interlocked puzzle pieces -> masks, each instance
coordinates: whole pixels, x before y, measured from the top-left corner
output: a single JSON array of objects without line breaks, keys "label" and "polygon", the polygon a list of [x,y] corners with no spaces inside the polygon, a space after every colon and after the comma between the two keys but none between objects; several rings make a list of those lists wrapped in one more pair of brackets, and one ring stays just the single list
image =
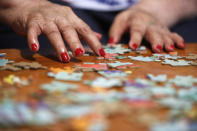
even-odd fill
[{"label": "interlocked puzzle pieces", "polygon": [[41,69],[46,69],[46,67],[41,65],[40,63],[36,62],[19,62],[17,63],[9,64],[4,66],[0,68],[0,70],[6,70],[15,71],[19,71],[25,69],[34,69],[32,70]]}]

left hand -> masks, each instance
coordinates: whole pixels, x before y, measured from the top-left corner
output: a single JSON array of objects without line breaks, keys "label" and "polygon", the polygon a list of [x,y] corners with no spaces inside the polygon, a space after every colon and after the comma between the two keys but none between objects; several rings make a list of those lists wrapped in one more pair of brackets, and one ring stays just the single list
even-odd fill
[{"label": "left hand", "polygon": [[110,40],[108,40],[112,43],[117,43],[120,41],[121,37],[125,31],[129,30],[130,34],[130,36],[129,47],[134,50],[135,50],[139,47],[141,43],[143,38],[144,38],[149,42],[150,42],[153,52],[160,53],[164,49],[167,51],[174,51],[174,45],[175,45],[179,48],[184,48],[185,46],[184,41],[182,37],[176,33],[171,33],[167,26],[161,24],[161,22],[155,17],[150,13],[136,8],[131,8],[120,13],[116,16],[114,21],[110,29],[109,36],[110,36]]}]

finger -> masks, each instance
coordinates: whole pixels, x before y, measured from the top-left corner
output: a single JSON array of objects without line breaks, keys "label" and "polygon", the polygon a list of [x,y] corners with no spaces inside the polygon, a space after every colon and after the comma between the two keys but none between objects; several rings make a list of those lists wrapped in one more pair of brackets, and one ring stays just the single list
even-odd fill
[{"label": "finger", "polygon": [[130,32],[130,36],[129,47],[134,50],[136,50],[140,45],[142,41],[143,37],[145,33],[146,27],[144,26],[146,25],[140,22],[134,21],[131,25]]},{"label": "finger", "polygon": [[56,51],[58,55],[60,60],[63,62],[69,62],[70,60],[70,58],[68,54],[63,41],[60,33],[56,25],[52,23],[48,23],[50,24],[46,24],[43,30],[43,33],[46,35],[50,42],[52,44]]},{"label": "finger", "polygon": [[170,36],[167,34],[162,34],[162,36],[164,44],[165,50],[171,52],[169,51],[174,51],[174,43]]},{"label": "finger", "polygon": [[81,36],[84,40],[91,48],[96,54],[101,56],[105,56],[106,53],[105,52],[102,47],[102,45],[95,34],[90,28],[90,27],[83,22],[81,20],[80,24],[76,28],[77,31]]},{"label": "finger", "polygon": [[[99,32],[94,32],[96,36],[98,39],[99,41],[102,37],[102,34],[98,33]],[[83,37],[79,35],[80,36],[78,36],[80,40],[83,40]]]},{"label": "finger", "polygon": [[98,33],[99,32],[94,32],[98,39],[100,40],[102,38],[102,34]]},{"label": "finger", "polygon": [[181,48],[185,48],[185,45],[184,40],[181,36],[176,33],[171,33],[170,35],[172,39],[176,44],[177,47]]},{"label": "finger", "polygon": [[39,49],[39,44],[38,37],[41,33],[41,31],[39,27],[36,23],[31,23],[30,25],[29,23],[27,34],[28,45],[30,49],[34,52],[37,52]]},{"label": "finger", "polygon": [[119,42],[121,38],[121,37],[128,27],[128,25],[126,23],[127,20],[125,16],[121,14],[120,14],[114,19],[114,23],[113,21],[111,28],[110,26],[109,35],[109,39],[108,43],[111,44],[115,44]]},{"label": "finger", "polygon": [[57,24],[59,29],[62,34],[62,35],[69,46],[74,56],[82,56],[84,54],[84,50],[82,45],[80,41],[77,33],[73,27],[71,25],[67,24],[66,23],[65,21],[61,21],[61,22]]},{"label": "finger", "polygon": [[158,31],[155,30],[157,29],[151,28],[149,29],[148,29],[146,34],[145,35],[146,40],[149,41],[152,47],[153,52],[159,53],[162,52],[163,46],[163,41],[161,35]]}]

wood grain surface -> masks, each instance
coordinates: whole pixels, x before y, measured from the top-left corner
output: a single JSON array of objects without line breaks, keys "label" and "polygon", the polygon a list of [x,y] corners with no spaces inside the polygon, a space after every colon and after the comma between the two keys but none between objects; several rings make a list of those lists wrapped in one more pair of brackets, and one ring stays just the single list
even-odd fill
[{"label": "wood grain surface", "polygon": [[[15,49],[0,49],[0,53],[7,53],[5,58],[10,60],[14,60],[15,62],[19,62],[23,61],[30,62],[36,61],[49,68],[52,67],[58,67],[62,68],[66,66],[73,66],[80,63],[85,62],[93,62],[98,63],[103,62],[107,62],[107,60],[98,60],[93,56],[87,56],[79,57],[72,59],[70,63],[63,63],[59,62],[55,55],[53,51],[46,50],[42,52],[35,53],[31,53],[28,49],[21,50]],[[147,73],[158,74],[167,74],[168,78],[172,78],[177,75],[191,75],[197,77],[197,66],[175,67],[168,65],[163,65],[158,62],[142,62],[134,61],[129,59],[119,60],[120,61],[128,61],[133,63],[139,66],[139,68],[133,69],[125,69],[134,72],[130,76],[131,79],[138,77],[141,78],[145,78]],[[32,81],[30,85],[24,88],[18,88],[19,92],[15,99],[18,101],[23,101],[27,99],[29,94],[38,90],[39,90],[41,84],[49,82],[54,78],[48,78],[46,74],[48,70],[23,70],[18,72],[4,71],[0,71],[0,79],[11,74],[15,74],[17,76],[28,77],[32,76]],[[118,115],[116,116],[112,116],[108,119],[110,119],[110,124],[109,131],[125,131],[148,130],[148,128],[139,124],[131,122],[126,115]],[[46,130],[57,131],[70,130],[65,121],[61,121],[53,125],[37,127],[22,127],[6,129],[7,128],[0,128],[0,130],[18,130],[16,129],[23,130]],[[179,55],[188,55],[189,53],[193,53],[197,54],[197,43],[187,43],[185,50],[176,49]],[[89,72],[84,74],[83,78],[84,80],[89,79],[87,80],[92,80],[98,76],[100,76],[95,72]],[[124,55],[132,55],[136,56],[136,53],[127,53]],[[151,52],[149,49],[146,56],[151,56]],[[85,88],[85,85],[81,82],[76,82],[79,84]],[[165,111],[157,113],[165,116]],[[74,82],[69,82],[72,83]]]}]

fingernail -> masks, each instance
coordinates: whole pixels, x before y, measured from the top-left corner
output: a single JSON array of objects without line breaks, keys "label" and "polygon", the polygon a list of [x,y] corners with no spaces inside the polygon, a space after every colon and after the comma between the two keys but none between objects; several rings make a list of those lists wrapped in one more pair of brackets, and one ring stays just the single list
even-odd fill
[{"label": "fingernail", "polygon": [[110,37],[108,41],[109,44],[113,44],[114,42],[114,38],[112,37]]},{"label": "fingernail", "polygon": [[180,42],[180,47],[183,48],[185,48],[185,43],[183,41],[181,44]]},{"label": "fingernail", "polygon": [[102,35],[102,34],[95,32],[96,35],[99,40],[101,39]]},{"label": "fingernail", "polygon": [[171,44],[169,49],[174,50],[174,46],[175,45]]},{"label": "fingernail", "polygon": [[162,50],[162,46],[161,45],[157,45],[156,47],[159,51],[160,53]]},{"label": "fingernail", "polygon": [[77,48],[75,51],[75,55],[78,56],[82,56],[83,54],[83,50],[81,48]]},{"label": "fingernail", "polygon": [[103,48],[102,47],[99,51],[100,55],[104,57],[106,54]]},{"label": "fingernail", "polygon": [[173,51],[174,49],[174,45],[172,44],[166,47],[167,52],[168,51]]},{"label": "fingernail", "polygon": [[62,52],[64,53],[61,53],[61,56],[62,62],[69,62],[69,57],[67,53],[66,52]]},{"label": "fingernail", "polygon": [[135,42],[132,46],[135,51],[138,47],[138,46]]},{"label": "fingernail", "polygon": [[32,45],[31,43],[31,48],[33,52],[36,52],[38,49],[37,45],[34,43]]}]

